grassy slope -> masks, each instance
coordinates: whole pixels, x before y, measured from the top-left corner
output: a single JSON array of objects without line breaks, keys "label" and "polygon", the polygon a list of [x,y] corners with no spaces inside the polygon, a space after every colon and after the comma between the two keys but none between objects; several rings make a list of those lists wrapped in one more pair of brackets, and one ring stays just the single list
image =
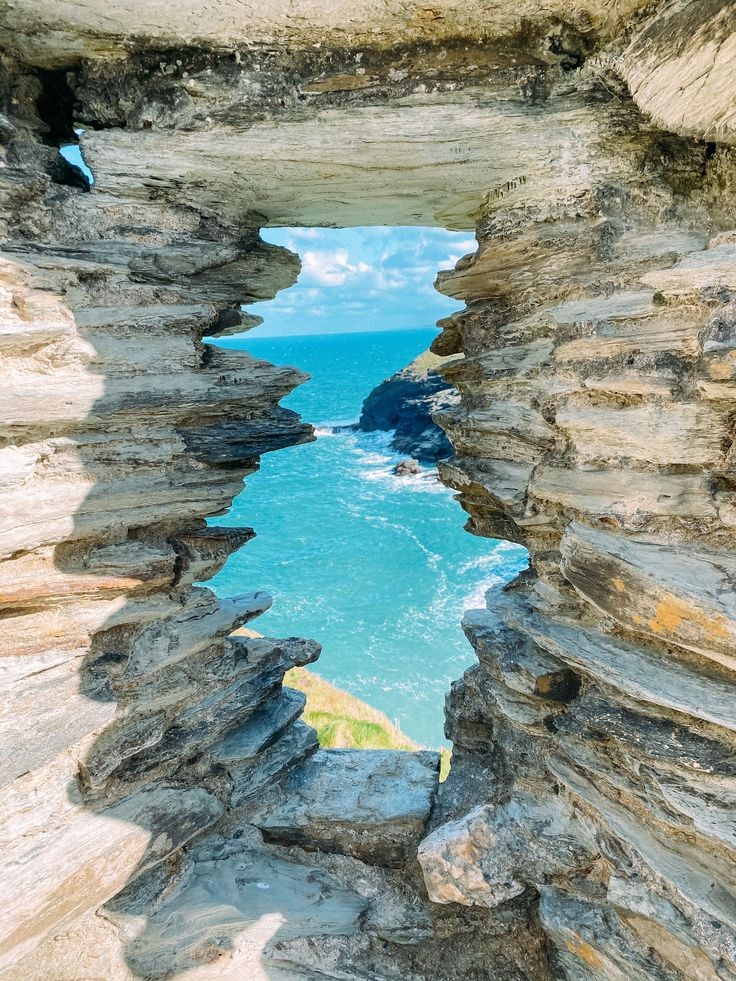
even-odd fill
[{"label": "grassy slope", "polygon": [[[287,686],[305,692],[307,700],[303,719],[316,730],[320,745],[326,748],[393,749],[414,750],[421,748],[392,723],[385,714],[352,695],[339,689],[318,675],[304,668],[292,668],[286,675],[284,681]],[[449,770],[450,752],[444,748],[442,752],[441,780]]]},{"label": "grassy slope", "polygon": [[337,688],[323,678],[304,668],[293,668],[286,675],[284,681],[287,686],[304,692],[308,698],[303,719],[316,730],[321,745],[330,748],[386,748],[414,750],[421,748],[394,726],[386,715],[350,694]]}]

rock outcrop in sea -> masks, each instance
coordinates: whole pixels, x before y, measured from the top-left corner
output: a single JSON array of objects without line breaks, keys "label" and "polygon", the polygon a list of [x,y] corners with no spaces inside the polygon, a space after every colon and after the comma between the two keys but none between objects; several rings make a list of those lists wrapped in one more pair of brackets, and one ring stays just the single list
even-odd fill
[{"label": "rock outcrop in sea", "polygon": [[[736,9],[730,0],[430,0],[426,3],[143,0],[63,3],[20,0],[0,5],[0,493],[0,662],[3,672],[2,920],[0,966],[4,979],[263,978],[724,981],[736,977],[735,775],[736,539]],[[257,582],[225,601],[201,585],[253,536],[252,528],[208,528],[205,518],[226,509],[264,453],[313,438],[311,426],[278,404],[304,374],[202,343],[254,322],[240,310],[294,283],[299,257],[261,239],[261,226],[362,225],[367,222],[474,230],[479,247],[438,278],[437,288],[467,305],[442,323],[435,353],[464,356],[442,368],[461,400],[438,417],[454,448],[440,475],[457,493],[473,534],[519,541],[529,549],[531,569],[464,620],[479,662],[451,687],[446,715],[454,765],[440,788],[434,754],[322,750],[300,717],[304,697],[282,686],[284,672],[319,656],[317,641],[230,635],[270,606]],[[78,134],[96,180],[90,191],[57,151]]]},{"label": "rock outcrop in sea", "polygon": [[365,432],[392,431],[391,449],[424,463],[433,463],[451,457],[452,447],[443,429],[433,421],[433,413],[454,407],[459,401],[459,392],[441,375],[440,366],[449,360],[427,352],[418,357],[409,365],[375,387],[364,400],[358,428]]}]

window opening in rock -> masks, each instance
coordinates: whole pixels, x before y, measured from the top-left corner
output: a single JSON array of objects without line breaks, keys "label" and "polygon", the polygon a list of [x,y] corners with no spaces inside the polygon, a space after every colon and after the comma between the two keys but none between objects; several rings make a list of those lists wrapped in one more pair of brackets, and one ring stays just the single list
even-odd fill
[{"label": "window opening in rock", "polygon": [[[94,177],[91,169],[84,158],[81,147],[78,143],[67,143],[59,147],[59,152],[66,162],[81,172],[88,185],[94,184]],[[83,134],[83,130],[74,130],[78,138]]]},{"label": "window opening in rock", "polygon": [[[313,687],[306,717],[326,745],[418,745],[435,748],[443,744],[443,705],[450,685],[475,659],[460,627],[463,610],[482,605],[485,590],[510,579],[528,564],[522,546],[473,537],[463,531],[465,516],[428,461],[415,465],[407,443],[399,454],[391,445],[392,432],[363,432],[356,428],[363,402],[375,387],[427,351],[437,332],[435,321],[461,307],[432,288],[435,274],[475,248],[473,237],[436,228],[303,229],[265,229],[264,238],[301,254],[302,271],[297,285],[256,308],[265,323],[247,334],[213,342],[279,364],[297,366],[313,377],[282,402],[316,427],[317,441],[266,455],[227,515],[213,519],[213,524],[254,526],[258,537],[234,555],[209,585],[223,598],[258,587],[274,596],[273,609],[259,620],[256,629],[270,636],[311,636],[324,646],[321,658],[298,683]],[[342,693],[357,697],[378,712],[371,717]],[[374,417],[390,393],[372,399]],[[340,689],[335,691],[311,680],[314,673]],[[380,712],[401,731],[388,731]]]}]

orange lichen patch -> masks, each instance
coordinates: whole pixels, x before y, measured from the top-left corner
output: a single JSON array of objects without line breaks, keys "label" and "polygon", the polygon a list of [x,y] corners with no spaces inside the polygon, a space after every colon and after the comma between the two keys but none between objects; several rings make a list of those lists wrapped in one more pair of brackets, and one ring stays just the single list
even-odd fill
[{"label": "orange lichen patch", "polygon": [[535,688],[538,693],[542,695],[548,694],[551,690],[553,681],[551,675],[542,675],[537,679]]},{"label": "orange lichen patch", "polygon": [[625,591],[625,584],[623,580],[617,576],[612,579],[612,584],[614,588],[617,592],[622,593]]},{"label": "orange lichen patch", "polygon": [[596,968],[601,968],[605,966],[605,963],[592,946],[581,939],[575,941],[567,940],[566,946],[570,952],[577,956],[591,967]]},{"label": "orange lichen patch", "polygon": [[736,363],[728,361],[712,363],[709,367],[709,377],[714,380],[729,380],[734,377],[734,373],[736,370]]},{"label": "orange lichen patch", "polygon": [[693,607],[678,597],[672,596],[658,602],[654,616],[648,623],[650,629],[656,633],[676,633],[683,623],[692,624],[702,628],[706,635],[721,640],[728,638],[733,628],[728,619],[719,614],[709,615]]}]

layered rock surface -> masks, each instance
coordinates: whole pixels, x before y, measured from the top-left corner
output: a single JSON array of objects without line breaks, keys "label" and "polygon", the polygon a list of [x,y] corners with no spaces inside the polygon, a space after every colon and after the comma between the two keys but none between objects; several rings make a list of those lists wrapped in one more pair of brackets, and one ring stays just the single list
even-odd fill
[{"label": "layered rock surface", "polygon": [[[9,978],[153,977],[516,978],[731,978],[736,976],[733,665],[736,612],[734,435],[736,242],[734,208],[732,6],[726,2],[516,4],[358,7],[345,24],[341,5],[258,9],[216,2],[204,21],[182,5],[69,3],[62,8],[20,0],[0,10],[2,265],[0,532],[4,752],[2,972]],[[454,766],[434,805],[434,775],[425,755],[324,756],[299,716],[303,699],[281,687],[284,671],[318,656],[316,642],[229,636],[270,604],[255,582],[225,602],[201,586],[253,530],[207,528],[205,517],[225,510],[262,453],[311,438],[311,428],[277,404],[305,376],[202,342],[255,321],[239,309],[293,283],[299,260],[259,238],[263,224],[374,222],[475,228],[479,248],[437,284],[467,307],[443,323],[437,354],[464,354],[444,369],[461,400],[441,417],[455,453],[441,468],[477,534],[524,542],[532,570],[465,620],[479,660],[447,698]],[[80,123],[97,182],[90,194],[55,149]]]},{"label": "layered rock surface", "polygon": [[[533,200],[529,187],[514,189],[481,218],[477,253],[440,278],[440,288],[468,303],[467,309],[447,322],[437,350],[466,354],[445,373],[461,392],[461,405],[440,418],[455,446],[455,457],[440,470],[468,513],[471,532],[521,541],[530,549],[532,570],[506,589],[488,594],[487,609],[469,612],[464,626],[480,660],[448,698],[448,725],[455,744],[453,772],[434,819],[438,825],[419,850],[430,894],[440,901],[497,907],[513,895],[538,894],[541,925],[557,949],[557,970],[572,978],[732,977],[734,972],[734,841],[732,833],[733,667],[736,585],[731,514],[733,414],[730,357],[733,329],[732,233],[722,230],[718,193],[710,193],[711,166],[702,181],[666,167],[643,180],[649,135],[624,151],[600,161],[555,199]],[[703,152],[697,145],[679,144],[678,154]],[[731,160],[728,152],[715,150],[719,168]]]}]

